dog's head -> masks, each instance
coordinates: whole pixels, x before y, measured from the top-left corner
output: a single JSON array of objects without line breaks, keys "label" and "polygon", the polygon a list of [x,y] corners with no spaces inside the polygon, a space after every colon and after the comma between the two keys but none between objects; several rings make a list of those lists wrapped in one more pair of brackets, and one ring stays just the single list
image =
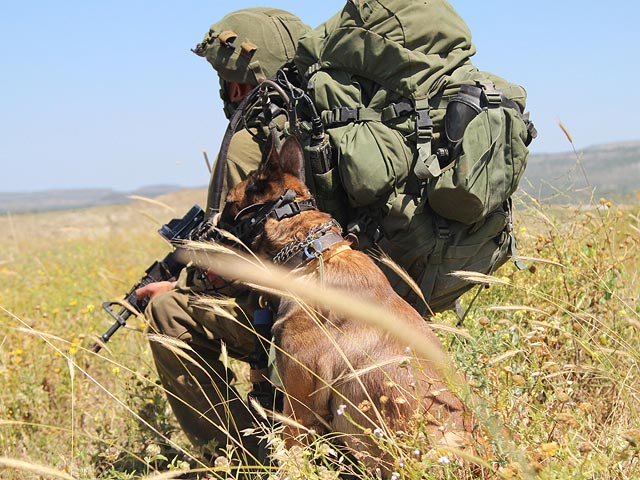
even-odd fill
[{"label": "dog's head", "polygon": [[235,186],[228,192],[224,208],[221,214],[218,225],[225,229],[232,231],[242,240],[246,243],[251,243],[255,234],[255,229],[265,222],[268,216],[282,206],[295,200],[308,199],[312,196],[304,182],[304,159],[301,145],[295,137],[290,135],[279,150],[270,142],[259,168],[251,172],[245,180]]}]

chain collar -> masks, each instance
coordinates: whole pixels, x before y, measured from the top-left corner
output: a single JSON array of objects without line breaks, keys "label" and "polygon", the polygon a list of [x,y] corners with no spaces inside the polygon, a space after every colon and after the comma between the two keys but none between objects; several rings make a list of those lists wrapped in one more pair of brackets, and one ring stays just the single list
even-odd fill
[{"label": "chain collar", "polygon": [[[341,231],[341,228],[337,221],[333,220],[313,227],[307,232],[307,236],[302,240],[295,240],[288,243],[273,257],[274,264],[285,264],[300,254],[303,265],[307,261],[314,258],[329,246],[345,239],[339,234],[329,233],[330,229],[337,228]],[[319,240],[324,237],[330,242],[322,242]]]}]

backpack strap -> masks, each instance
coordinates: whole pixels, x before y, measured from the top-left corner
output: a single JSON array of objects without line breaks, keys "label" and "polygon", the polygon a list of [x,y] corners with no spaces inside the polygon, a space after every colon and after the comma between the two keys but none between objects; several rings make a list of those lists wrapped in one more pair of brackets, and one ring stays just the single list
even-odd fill
[{"label": "backpack strap", "polygon": [[359,107],[339,107],[329,110],[323,111],[321,114],[322,121],[325,126],[330,127],[360,121],[382,121],[382,113],[371,108]]},{"label": "backpack strap", "polygon": [[478,108],[494,108],[498,107],[509,108],[515,111],[527,127],[528,137],[525,145],[529,145],[533,139],[537,137],[537,131],[533,123],[530,119],[530,113],[523,113],[521,109],[517,103],[503,94],[501,90],[498,90],[493,82],[483,82],[477,81],[475,86],[464,86],[460,89],[466,89],[467,94],[475,95]]},{"label": "backpack strap", "polygon": [[416,134],[417,160],[414,169],[414,173],[418,179],[423,180],[440,175],[441,171],[438,156],[432,153],[431,145],[431,141],[433,137],[433,122],[429,114],[429,104],[427,98],[421,100],[417,100],[415,104],[416,118],[415,130]]},{"label": "backpack strap", "polygon": [[414,111],[414,106],[409,99],[402,99],[398,102],[390,104],[381,111],[381,118],[382,122],[387,122],[408,114]]},{"label": "backpack strap", "polygon": [[[506,241],[509,242],[507,254],[512,260],[517,269],[521,271],[527,269],[528,267],[527,263],[523,260],[519,258],[517,248],[517,241],[514,230],[513,223],[513,201],[512,197],[510,197],[505,203],[505,207],[508,217],[508,223],[505,232],[508,236]],[[494,266],[492,266],[490,271],[494,271]]]},{"label": "backpack strap", "polygon": [[430,107],[427,98],[415,101],[415,113],[416,115],[415,128],[417,139],[418,162],[426,163],[429,157],[431,157],[431,141],[433,137],[433,122],[429,114]]},{"label": "backpack strap", "polygon": [[[450,229],[447,221],[434,213],[433,215],[436,232],[435,246],[432,252],[429,256],[425,270],[421,281],[420,288],[427,302],[431,299],[435,286],[438,270],[442,262],[444,252],[450,236]],[[430,308],[428,304],[426,306],[419,309],[420,313],[424,315]]]},{"label": "backpack strap", "polygon": [[398,102],[392,103],[381,110],[377,110],[365,107],[337,107],[330,110],[323,111],[321,115],[324,125],[329,128],[343,124],[360,121],[379,121],[385,123],[416,111],[412,102],[408,99],[403,99]]},{"label": "backpack strap", "polygon": [[306,71],[302,74],[302,78],[303,78],[305,82],[307,82],[311,81],[312,77],[319,71],[323,69],[323,66],[321,62],[316,62],[309,66]]},{"label": "backpack strap", "polygon": [[434,125],[430,115],[430,109],[428,98],[423,98],[412,103],[409,99],[403,99],[398,102],[392,103],[380,110],[360,106],[356,107],[343,106],[323,111],[321,117],[324,125],[328,128],[360,121],[376,121],[385,123],[413,112],[415,113],[415,123],[416,145],[418,156],[415,169],[416,174],[420,179],[424,179],[438,176],[441,172],[438,157],[432,153],[431,142],[433,138]]}]

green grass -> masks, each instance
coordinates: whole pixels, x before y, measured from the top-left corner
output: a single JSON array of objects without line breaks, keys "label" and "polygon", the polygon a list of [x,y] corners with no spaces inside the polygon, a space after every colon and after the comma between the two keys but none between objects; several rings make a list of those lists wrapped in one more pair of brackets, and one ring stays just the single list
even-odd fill
[{"label": "green grass", "polygon": [[[640,478],[640,402],[639,397],[640,293],[640,207],[636,198],[623,205],[611,204],[605,199],[582,206],[548,206],[524,198],[518,202],[516,224],[520,254],[528,258],[528,269],[520,272],[509,262],[496,275],[502,282],[482,291],[463,324],[470,337],[438,331],[458,367],[467,373],[474,391],[482,401],[478,415],[488,423],[501,424],[488,463],[503,478],[575,478],[622,479]],[[0,441],[0,478],[139,478],[163,471],[177,471],[195,453],[176,425],[158,382],[140,320],[132,320],[130,329],[119,331],[99,356],[86,351],[96,334],[102,334],[113,321],[101,309],[101,301],[118,298],[137,280],[152,261],[163,257],[169,249],[154,231],[170,218],[180,216],[194,203],[201,202],[206,193],[197,190],[165,198],[175,211],[148,202],[75,211],[17,215],[0,219],[3,236],[0,245]],[[383,440],[395,455],[398,478],[463,478],[470,470],[443,461],[448,452],[426,450],[422,431],[399,432]],[[302,452],[286,452],[273,434],[282,470],[291,478],[335,478],[330,446],[320,437]],[[436,316],[437,323],[454,326],[457,318],[449,313]],[[463,296],[463,304],[469,305],[476,289]],[[220,459],[217,472],[225,469]]]}]

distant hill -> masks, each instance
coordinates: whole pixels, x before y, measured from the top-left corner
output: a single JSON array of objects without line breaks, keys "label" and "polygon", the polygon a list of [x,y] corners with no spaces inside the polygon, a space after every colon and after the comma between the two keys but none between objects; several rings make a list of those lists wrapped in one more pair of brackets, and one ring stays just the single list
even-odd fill
[{"label": "distant hill", "polygon": [[127,192],[122,192],[110,189],[83,189],[61,190],[50,190],[30,192],[10,193],[0,193],[0,213],[20,213],[81,208],[131,202],[129,196],[134,195],[148,198],[152,198],[183,189],[183,187],[172,185],[154,185]]},{"label": "distant hill", "polygon": [[[547,201],[563,203],[584,201],[593,193],[597,198],[602,197],[621,199],[640,191],[640,141],[602,145],[587,148],[576,153],[570,152],[531,155],[522,181],[520,185],[522,190],[536,198]],[[18,193],[0,193],[0,213],[16,213],[79,208],[130,202],[129,196],[133,195],[151,198],[184,189],[175,185],[155,185],[128,192],[103,189],[52,190]]]},{"label": "distant hill", "polygon": [[555,200],[559,202],[583,200],[593,193],[597,198],[602,197],[621,199],[640,191],[640,141],[601,145],[587,148],[576,153],[571,152],[531,155],[521,185],[523,190],[539,199]]}]

